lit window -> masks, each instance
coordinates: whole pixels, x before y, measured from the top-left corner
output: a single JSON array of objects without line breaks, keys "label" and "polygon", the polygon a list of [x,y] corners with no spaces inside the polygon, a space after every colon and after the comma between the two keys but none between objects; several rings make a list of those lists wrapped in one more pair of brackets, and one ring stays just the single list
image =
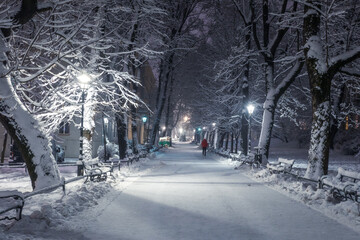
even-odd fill
[{"label": "lit window", "polygon": [[70,127],[68,122],[61,122],[59,130],[59,134],[69,134],[70,132]]}]

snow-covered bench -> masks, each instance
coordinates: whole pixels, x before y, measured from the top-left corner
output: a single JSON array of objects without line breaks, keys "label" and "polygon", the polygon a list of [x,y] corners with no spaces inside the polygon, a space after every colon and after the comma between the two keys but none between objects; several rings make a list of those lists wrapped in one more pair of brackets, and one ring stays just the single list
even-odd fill
[{"label": "snow-covered bench", "polygon": [[241,155],[241,151],[237,152],[239,153],[230,153],[230,157],[232,160],[233,161],[240,161]]},{"label": "snow-covered bench", "polygon": [[288,160],[283,158],[279,158],[278,161],[274,162],[269,162],[267,165],[267,167],[271,173],[290,173],[291,171],[295,160]]},{"label": "snow-covered bench", "polygon": [[120,160],[120,164],[126,164],[128,166],[134,162],[135,161],[139,161],[139,155],[131,154],[130,154],[124,159]]},{"label": "snow-covered bench", "polygon": [[255,160],[255,155],[252,153],[250,153],[246,156],[242,154],[240,156],[237,160],[239,163],[239,164],[236,168],[235,166],[235,170],[240,169],[241,166],[245,164],[249,165],[253,168],[258,168],[262,165],[261,164],[259,161]]},{"label": "snow-covered bench", "polygon": [[327,175],[322,176],[319,180],[319,188],[324,189],[329,189],[335,198],[342,200],[350,199],[359,203],[360,203],[360,173],[352,171],[346,170],[340,167],[338,170],[337,175],[334,177]]},{"label": "snow-covered bench", "polygon": [[113,170],[114,167],[112,162],[110,163],[105,163],[101,162],[96,158],[88,161],[82,161],[83,163],[84,170],[87,177],[85,181],[86,183],[88,180],[93,181],[105,181],[107,178],[108,174],[114,178],[112,174]]},{"label": "snow-covered bench", "polygon": [[[18,191],[0,191],[0,220],[13,220],[11,219],[19,220],[21,219],[21,215],[24,204],[24,197],[22,193]],[[5,214],[11,211],[11,210],[15,210],[15,215],[14,217],[8,216],[4,216],[4,213]]]}]

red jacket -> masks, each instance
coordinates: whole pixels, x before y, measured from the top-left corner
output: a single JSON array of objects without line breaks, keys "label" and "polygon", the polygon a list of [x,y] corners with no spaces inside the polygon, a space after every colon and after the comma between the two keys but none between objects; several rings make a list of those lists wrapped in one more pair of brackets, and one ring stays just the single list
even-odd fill
[{"label": "red jacket", "polygon": [[208,147],[208,143],[206,139],[203,139],[201,143],[201,145],[203,148],[207,148]]}]

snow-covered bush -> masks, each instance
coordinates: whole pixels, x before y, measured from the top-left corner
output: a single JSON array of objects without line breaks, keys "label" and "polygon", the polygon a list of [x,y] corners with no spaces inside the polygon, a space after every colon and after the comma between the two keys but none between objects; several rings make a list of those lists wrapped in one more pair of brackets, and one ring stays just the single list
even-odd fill
[{"label": "snow-covered bush", "polygon": [[107,143],[106,146],[106,159],[105,156],[104,146],[100,145],[97,151],[98,157],[100,161],[105,161],[103,160],[108,159],[115,156],[115,155],[119,155],[118,145],[114,143]]}]

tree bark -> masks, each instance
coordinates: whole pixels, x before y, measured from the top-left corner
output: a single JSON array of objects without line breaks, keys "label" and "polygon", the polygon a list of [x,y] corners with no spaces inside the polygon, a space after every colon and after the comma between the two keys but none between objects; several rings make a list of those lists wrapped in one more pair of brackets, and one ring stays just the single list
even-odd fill
[{"label": "tree bark", "polygon": [[312,108],[313,114],[309,152],[309,160],[307,170],[305,176],[309,178],[315,179],[328,172],[328,166],[330,135],[330,97],[331,77],[326,73],[328,73],[327,69],[320,69],[320,67],[327,67],[320,65],[324,63],[319,59],[325,56],[322,48],[321,39],[319,35],[320,27],[320,14],[315,8],[321,9],[321,5],[320,1],[310,1],[304,6],[304,13],[305,15],[303,27],[304,41],[305,45],[304,50],[312,98]]},{"label": "tree bark", "polygon": [[7,143],[7,139],[8,135],[6,131],[4,135],[3,147],[1,153],[1,158],[0,162],[3,163],[4,163],[5,152],[6,150]]},{"label": "tree bark", "polygon": [[123,114],[120,113],[116,115],[117,130],[117,134],[119,151],[119,157],[120,159],[124,159],[126,158],[127,144],[126,132],[127,128],[125,118]]}]

